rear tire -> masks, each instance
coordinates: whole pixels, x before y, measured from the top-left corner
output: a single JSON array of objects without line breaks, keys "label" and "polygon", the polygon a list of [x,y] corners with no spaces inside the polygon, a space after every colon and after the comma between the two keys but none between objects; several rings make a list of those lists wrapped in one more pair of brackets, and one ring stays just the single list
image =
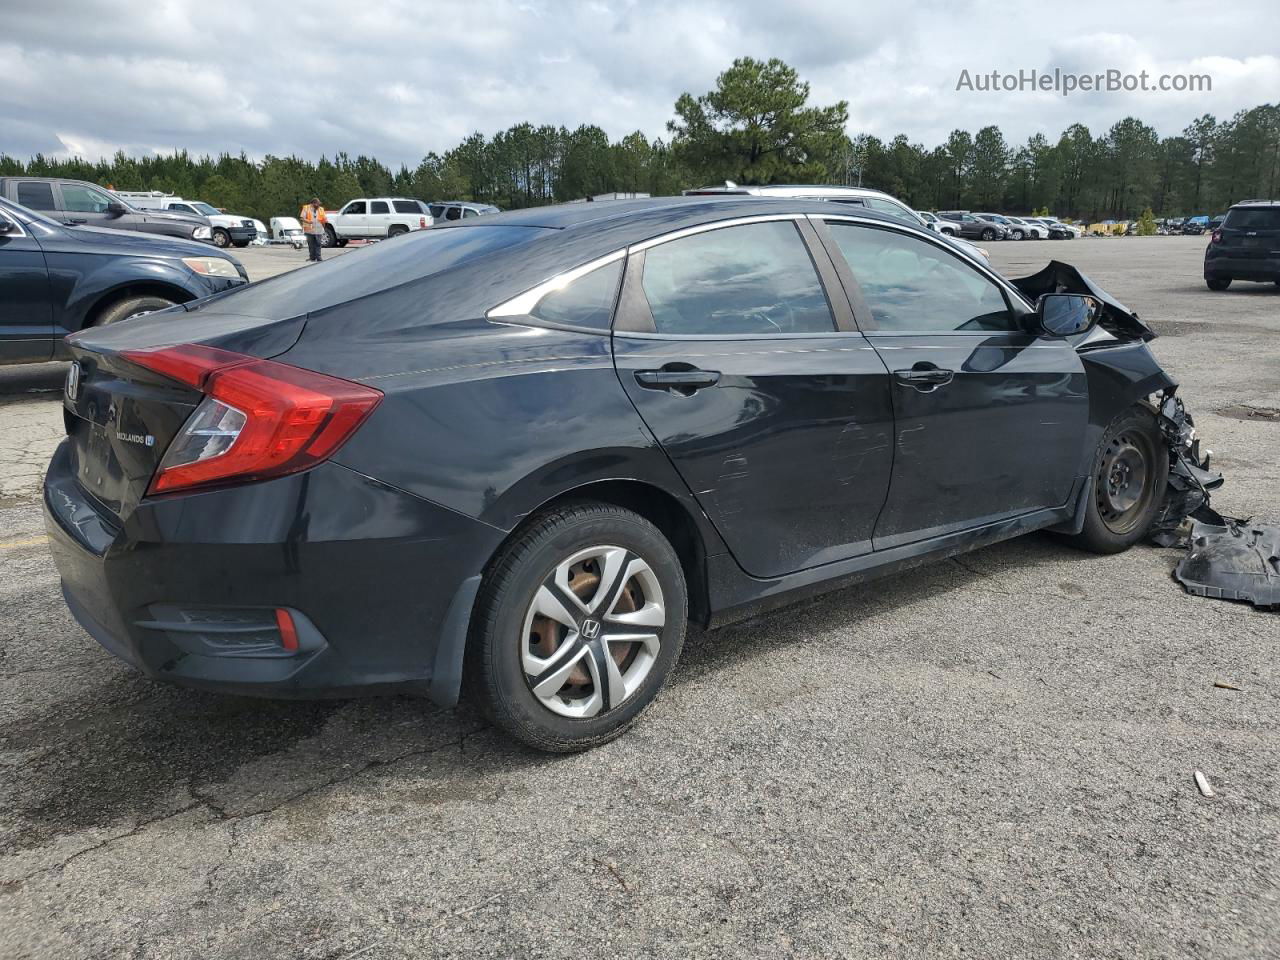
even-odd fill
[{"label": "rear tire", "polygon": [[123,299],[110,306],[96,316],[91,326],[103,326],[175,306],[175,302],[156,295],[145,295]]},{"label": "rear tire", "polygon": [[392,239],[405,234],[409,232],[408,228],[401,225],[393,225],[388,230],[387,238]]},{"label": "rear tire", "polygon": [[981,240],[989,242],[996,238],[996,232],[990,228],[982,230],[981,235]]},{"label": "rear tire", "polygon": [[235,240],[233,242],[235,247],[239,248],[243,248],[248,246],[250,242],[249,240]]},{"label": "rear tire", "polygon": [[1122,552],[1146,536],[1161,504],[1169,473],[1169,451],[1154,413],[1145,406],[1134,406],[1115,420],[1103,435],[1092,464],[1093,494],[1085,505],[1085,520],[1081,533],[1065,538],[1074,546],[1093,553],[1110,554]]},{"label": "rear tire", "polygon": [[591,501],[566,504],[532,519],[527,528],[501,549],[485,574],[472,619],[465,671],[467,690],[485,716],[513,737],[537,749],[555,752],[576,751],[600,745],[621,735],[653,701],[679,657],[686,630],[687,590],[680,560],[666,538],[642,516],[613,505]]},{"label": "rear tire", "polygon": [[1206,283],[1209,289],[1213,291],[1226,291],[1230,286],[1232,281],[1231,278],[1206,278]]},{"label": "rear tire", "polygon": [[215,246],[224,249],[231,245],[232,241],[229,232],[223,228],[215,228],[212,232],[212,240]]}]

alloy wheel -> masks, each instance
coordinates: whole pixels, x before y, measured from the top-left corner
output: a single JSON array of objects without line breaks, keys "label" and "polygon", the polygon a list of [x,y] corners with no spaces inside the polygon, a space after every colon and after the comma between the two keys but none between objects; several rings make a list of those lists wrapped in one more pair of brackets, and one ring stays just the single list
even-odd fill
[{"label": "alloy wheel", "polygon": [[1153,494],[1153,485],[1150,481],[1151,465],[1154,459],[1149,439],[1136,432],[1124,432],[1112,438],[1102,456],[1096,479],[1096,492],[1099,514],[1107,528],[1120,536],[1131,532],[1144,514]]},{"label": "alloy wheel", "polygon": [[601,545],[580,550],[555,565],[536,590],[525,617],[520,649],[522,668],[530,689],[546,709],[565,717],[585,719],[616,709],[638,691],[651,671],[659,653],[666,609],[659,581],[647,562],[637,554],[619,546]]}]

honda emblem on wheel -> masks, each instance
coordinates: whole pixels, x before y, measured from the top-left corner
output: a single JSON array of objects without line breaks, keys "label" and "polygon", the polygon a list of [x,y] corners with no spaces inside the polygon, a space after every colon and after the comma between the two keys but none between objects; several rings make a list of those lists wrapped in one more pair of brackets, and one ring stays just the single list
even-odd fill
[{"label": "honda emblem on wheel", "polygon": [[601,629],[601,623],[597,620],[588,618],[583,621],[581,629],[582,636],[589,640],[594,640],[599,636]]}]

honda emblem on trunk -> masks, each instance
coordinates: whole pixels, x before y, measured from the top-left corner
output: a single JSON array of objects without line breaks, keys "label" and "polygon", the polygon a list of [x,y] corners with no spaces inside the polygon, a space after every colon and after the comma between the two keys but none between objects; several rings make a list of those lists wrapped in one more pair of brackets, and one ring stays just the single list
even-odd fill
[{"label": "honda emblem on trunk", "polygon": [[78,393],[80,374],[80,366],[77,361],[73,361],[68,369],[65,387],[65,391],[67,398],[73,401],[77,399]]}]

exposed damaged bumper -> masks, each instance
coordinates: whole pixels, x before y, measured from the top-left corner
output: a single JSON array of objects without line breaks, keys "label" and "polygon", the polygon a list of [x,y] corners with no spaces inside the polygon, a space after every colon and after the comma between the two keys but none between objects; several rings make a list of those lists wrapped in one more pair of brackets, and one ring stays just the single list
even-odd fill
[{"label": "exposed damaged bumper", "polygon": [[1164,499],[1149,534],[1151,540],[1159,546],[1174,546],[1183,540],[1182,527],[1187,518],[1213,523],[1223,523],[1223,518],[1210,508],[1210,493],[1225,482],[1222,474],[1210,470],[1210,454],[1201,452],[1200,442],[1195,432],[1193,419],[1176,393],[1176,388],[1169,388],[1159,394],[1158,420],[1169,450],[1169,474]]}]

